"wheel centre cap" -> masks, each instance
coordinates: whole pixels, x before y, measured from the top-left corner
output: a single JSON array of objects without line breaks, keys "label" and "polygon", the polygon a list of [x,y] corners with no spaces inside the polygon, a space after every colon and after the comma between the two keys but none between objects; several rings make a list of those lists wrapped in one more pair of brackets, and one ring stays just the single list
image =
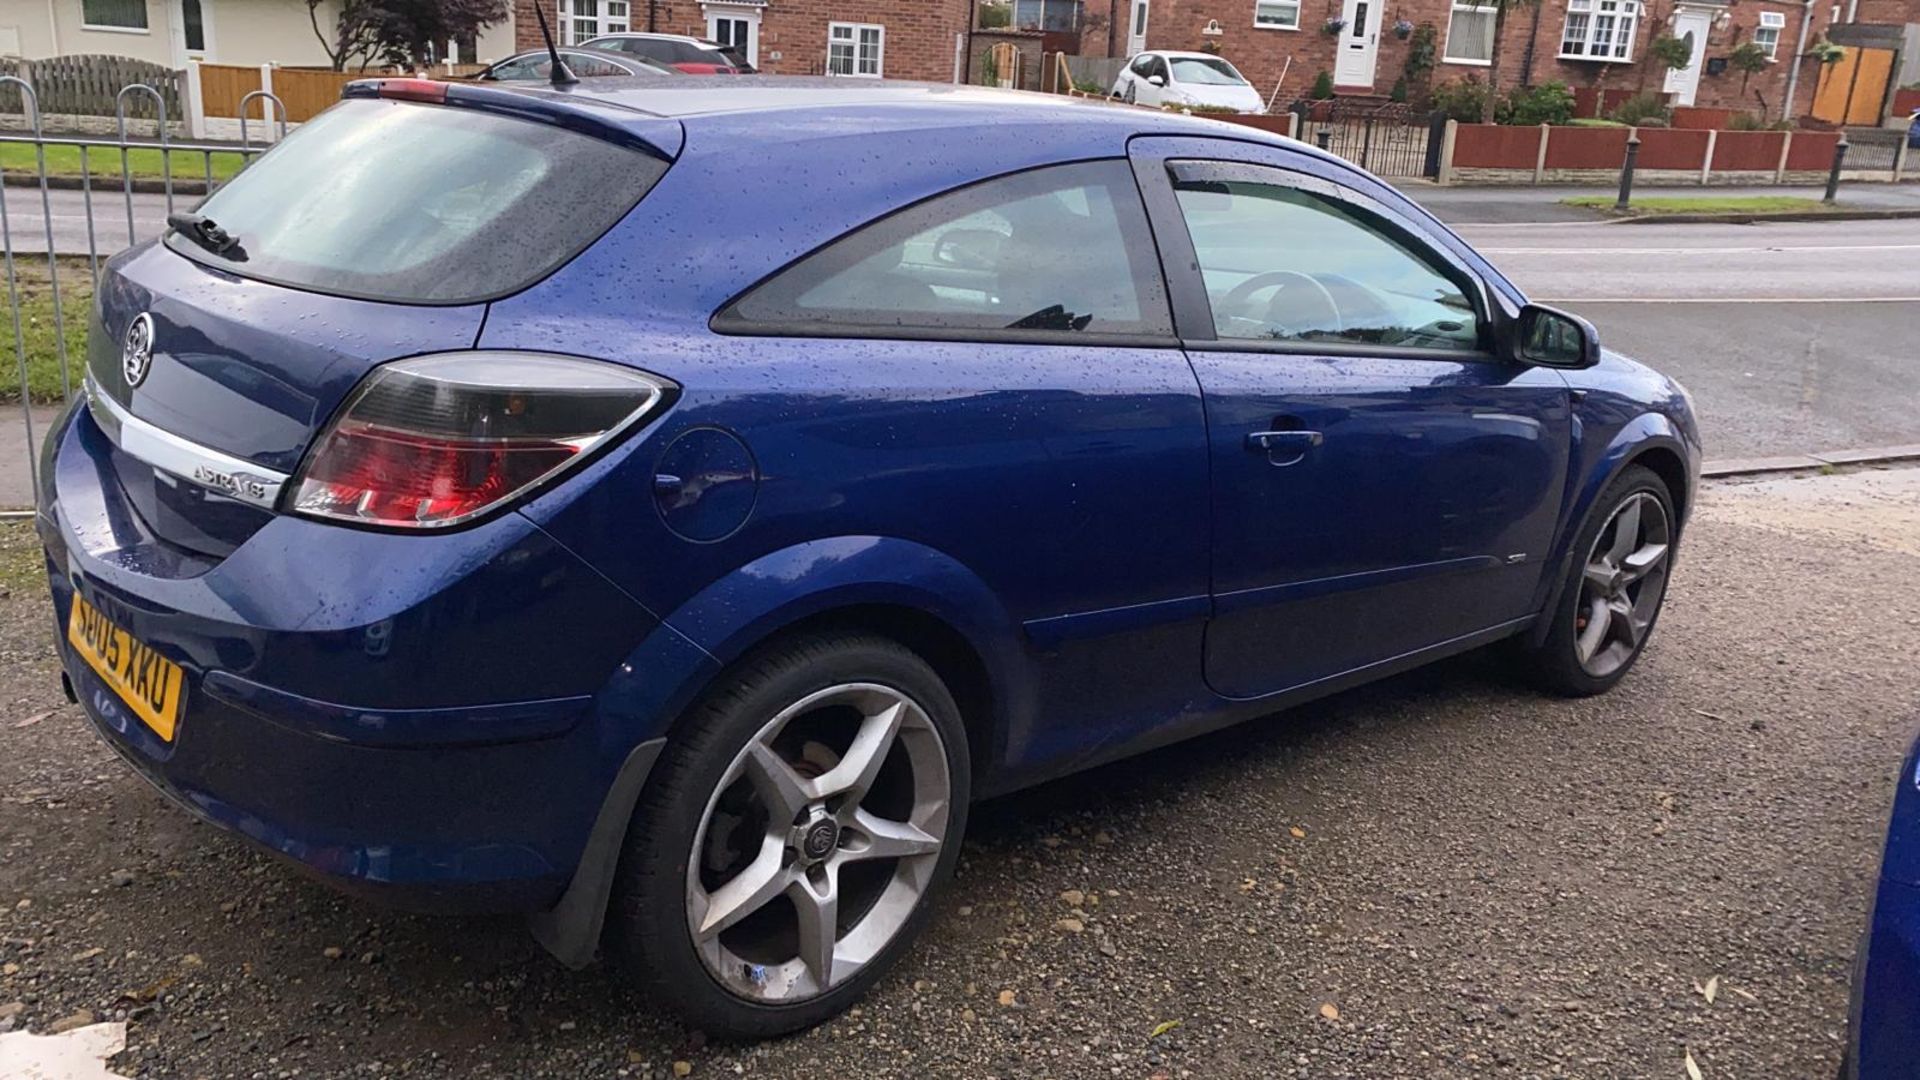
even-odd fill
[{"label": "wheel centre cap", "polygon": [[838,847],[840,828],[832,817],[820,816],[802,825],[798,831],[796,847],[802,858],[809,862],[817,862],[831,854]]}]

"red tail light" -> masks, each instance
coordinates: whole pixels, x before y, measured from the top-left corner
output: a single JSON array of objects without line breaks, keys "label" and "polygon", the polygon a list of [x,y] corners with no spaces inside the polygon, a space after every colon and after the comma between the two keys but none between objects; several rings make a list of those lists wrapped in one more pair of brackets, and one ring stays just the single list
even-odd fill
[{"label": "red tail light", "polygon": [[379,81],[379,96],[390,99],[442,103],[446,100],[449,84],[441,81],[410,78],[390,78]]},{"label": "red tail light", "polygon": [[671,385],[631,369],[601,362],[540,354],[474,352],[418,358],[386,365],[371,375],[313,447],[295,480],[291,509],[297,513],[380,526],[426,529],[456,524],[501,506],[566,471],[594,450],[654,413]]}]

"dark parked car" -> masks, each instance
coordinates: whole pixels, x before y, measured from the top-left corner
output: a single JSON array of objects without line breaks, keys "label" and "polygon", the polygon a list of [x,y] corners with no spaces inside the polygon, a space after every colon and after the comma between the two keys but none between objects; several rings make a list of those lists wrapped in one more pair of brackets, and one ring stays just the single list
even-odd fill
[{"label": "dark parked car", "polygon": [[901,955],[955,865],[970,803],[1486,645],[1553,692],[1592,695],[1622,679],[1651,635],[1696,485],[1701,450],[1687,394],[1670,379],[1601,347],[1585,321],[1535,304],[1449,229],[1370,174],[1308,146],[1199,118],[950,86],[749,77],[716,81],[587,79],[566,90],[396,79],[362,82],[153,241],[123,252],[102,269],[84,393],[47,439],[38,513],[69,686],[112,748],[186,808],[359,893],[430,910],[520,912],[562,961],[583,965],[601,949],[703,1031],[762,1036],[818,1022],[845,1007]]},{"label": "dark parked car", "polygon": [[[681,72],[641,56],[588,47],[568,47],[557,50],[568,69],[579,78],[663,75],[678,76]],[[471,77],[475,81],[549,83],[551,76],[551,54],[544,48],[518,54],[498,62]]]}]

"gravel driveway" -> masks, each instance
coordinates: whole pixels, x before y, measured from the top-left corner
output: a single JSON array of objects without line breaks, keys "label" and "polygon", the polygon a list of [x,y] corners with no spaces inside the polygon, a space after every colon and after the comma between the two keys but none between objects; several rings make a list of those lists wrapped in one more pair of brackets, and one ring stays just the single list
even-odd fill
[{"label": "gravel driveway", "polygon": [[1642,667],[1610,696],[1581,702],[1545,701],[1502,680],[1496,661],[1475,656],[979,808],[957,882],[927,940],[854,1014],[804,1035],[756,1047],[719,1046],[664,1020],[600,969],[574,975],[546,960],[514,921],[406,918],[343,900],[173,809],[122,768],[59,695],[32,547],[21,529],[0,541],[0,832],[0,1007],[37,1031],[80,1010],[131,1021],[121,1072],[150,1077],[512,1076],[1186,1077],[1683,1077],[1689,1052],[1705,1077],[1827,1077],[1842,1047],[1849,969],[1901,752],[1920,715],[1914,674],[1920,628],[1920,469],[1711,487],[1688,538],[1662,627]]}]

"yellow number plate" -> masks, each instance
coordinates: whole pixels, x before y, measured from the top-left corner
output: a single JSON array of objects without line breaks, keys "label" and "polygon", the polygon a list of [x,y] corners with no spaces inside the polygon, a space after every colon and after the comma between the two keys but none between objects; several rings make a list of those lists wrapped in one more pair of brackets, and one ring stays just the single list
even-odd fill
[{"label": "yellow number plate", "polygon": [[184,680],[183,670],[107,618],[75,593],[66,637],[75,650],[140,719],[165,741],[173,740]]}]

